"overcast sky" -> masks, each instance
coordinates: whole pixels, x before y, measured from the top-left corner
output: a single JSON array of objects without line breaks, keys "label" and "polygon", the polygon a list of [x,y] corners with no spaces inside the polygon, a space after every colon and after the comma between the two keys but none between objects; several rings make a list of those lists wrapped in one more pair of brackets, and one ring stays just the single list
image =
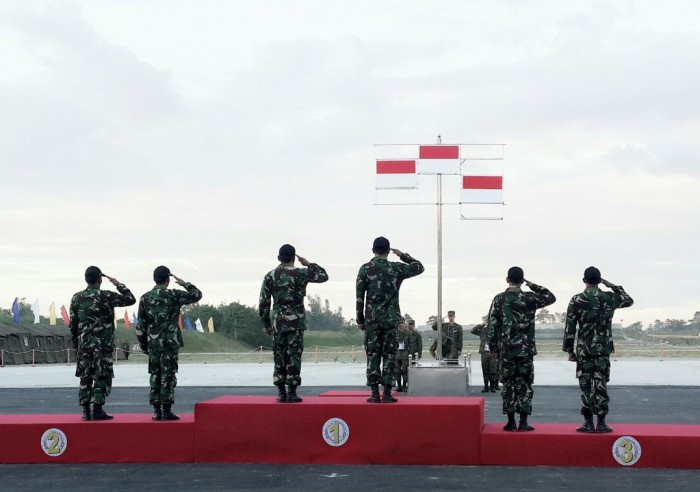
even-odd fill
[{"label": "overcast sky", "polygon": [[255,306],[263,275],[275,266],[279,245],[291,242],[303,256],[326,267],[331,280],[308,288],[354,319],[355,279],[359,266],[371,258],[371,241],[380,234],[425,263],[426,273],[403,283],[401,309],[422,322],[437,311],[437,223],[435,206],[374,206],[375,143],[434,143],[439,133],[445,143],[504,143],[504,221],[462,221],[459,206],[443,207],[444,310],[456,309],[458,323],[475,323],[486,313],[494,295],[505,288],[505,273],[512,264],[522,266],[528,279],[551,289],[559,299],[550,311],[564,311],[571,296],[582,289],[581,274],[590,264],[600,268],[604,277],[625,287],[636,305],[616,313],[615,322],[689,319],[700,309],[698,241],[700,126],[700,34],[697,2],[606,2],[328,1],[11,1],[0,2],[0,231],[0,307],[8,308],[16,296],[39,300],[45,316],[50,302],[68,305],[71,295],[84,287],[83,270],[93,263],[140,294],[152,287],[152,270],[161,263],[202,289],[204,303],[239,302]]}]

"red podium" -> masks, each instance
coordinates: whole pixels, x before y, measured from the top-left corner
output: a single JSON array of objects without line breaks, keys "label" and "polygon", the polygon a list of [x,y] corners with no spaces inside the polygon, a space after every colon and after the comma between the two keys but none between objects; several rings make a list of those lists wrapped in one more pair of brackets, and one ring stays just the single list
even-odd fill
[{"label": "red podium", "polygon": [[152,422],[150,414],[117,414],[112,421],[82,422],[80,414],[70,415],[0,415],[0,440],[7,445],[0,446],[0,463],[188,463],[194,461],[194,420],[192,414],[181,415],[181,420],[173,422]]},{"label": "red podium", "polygon": [[472,465],[480,463],[480,439],[484,413],[483,398],[458,398],[452,397],[434,398],[416,397],[400,399],[397,403],[369,404],[364,397],[304,397],[303,403],[279,404],[271,397],[249,396],[227,396],[195,404],[195,462],[377,464]]}]

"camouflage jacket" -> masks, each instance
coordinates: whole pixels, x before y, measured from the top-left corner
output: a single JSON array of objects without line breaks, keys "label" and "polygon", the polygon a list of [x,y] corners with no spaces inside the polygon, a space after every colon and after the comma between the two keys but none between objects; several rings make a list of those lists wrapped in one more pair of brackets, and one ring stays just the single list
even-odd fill
[{"label": "camouflage jacket", "polygon": [[142,295],[139,301],[138,320],[136,331],[137,338],[142,350],[146,348],[149,352],[170,351],[178,351],[183,345],[182,334],[178,326],[178,319],[182,306],[200,301],[202,295],[201,291],[192,284],[187,282],[183,285],[186,290],[172,289],[156,286],[148,292]]},{"label": "camouflage jacket", "polygon": [[486,353],[490,353],[490,349],[487,348],[488,341],[487,340],[488,332],[487,327],[483,322],[474,326],[470,331],[471,333],[480,337],[480,341],[479,352],[481,354]]},{"label": "camouflage jacket", "polygon": [[398,329],[397,334],[397,359],[403,360],[407,360],[410,353],[410,332],[407,330],[403,331]]},{"label": "camouflage jacket", "polygon": [[422,356],[422,350],[423,348],[422,335],[415,329],[411,331],[409,329],[409,354],[415,357],[417,352],[419,360]]},{"label": "camouflage jacket", "polygon": [[137,301],[129,289],[124,284],[120,284],[116,287],[119,293],[95,288],[88,288],[73,295],[70,305],[70,327],[72,346],[80,351],[99,351],[107,353],[112,352],[115,347],[114,335],[115,331],[114,320],[114,308],[130,306]]},{"label": "camouflage jacket", "polygon": [[533,356],[537,354],[535,339],[535,313],[537,309],[553,304],[557,299],[547,288],[530,283],[531,292],[524,292],[518,287],[508,287],[505,292],[495,295],[488,316],[488,331],[487,338],[491,351],[506,360],[510,360],[521,357]]},{"label": "camouflage jacket", "polygon": [[[275,332],[286,332],[300,330],[306,330],[306,326],[304,300],[306,295],[306,288],[308,283],[322,283],[327,281],[329,277],[324,269],[315,263],[310,263],[307,268],[280,265],[275,269],[267,273],[263,280],[259,297],[259,315],[266,329],[271,329]],[[271,300],[275,300],[270,313]]]},{"label": "camouflage jacket", "polygon": [[632,305],[634,301],[624,290],[621,286],[613,286],[611,292],[601,290],[597,287],[587,287],[583,292],[573,296],[568,306],[563,346],[563,350],[567,352],[573,352],[575,339],[578,331],[578,335],[575,352],[577,357],[587,357],[608,356],[612,351],[612,320],[615,309],[628,307]]},{"label": "camouflage jacket", "polygon": [[[455,349],[459,353],[461,353],[463,348],[463,327],[456,323],[451,324],[447,323],[441,323],[441,337],[443,340],[443,346],[446,342],[444,341],[446,337],[453,340],[453,345]],[[437,331],[437,323],[433,323],[433,329]]]},{"label": "camouflage jacket", "polygon": [[399,291],[403,280],[423,273],[424,267],[419,261],[404,253],[399,258],[405,263],[391,262],[384,258],[375,257],[369,262],[361,266],[358,273],[356,283],[356,323],[361,326],[366,323],[383,322],[398,325],[401,318],[399,302]]}]

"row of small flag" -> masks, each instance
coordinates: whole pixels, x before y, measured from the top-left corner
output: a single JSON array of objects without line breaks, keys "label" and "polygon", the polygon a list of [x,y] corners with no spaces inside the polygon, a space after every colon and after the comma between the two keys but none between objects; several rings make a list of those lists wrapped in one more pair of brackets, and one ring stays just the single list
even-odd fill
[{"label": "row of small flag", "polygon": [[[191,320],[188,316],[179,315],[178,320],[178,328],[183,332],[183,325],[190,331],[197,331],[203,333],[205,332],[201,319],[196,320],[193,327]],[[11,310],[13,317],[13,324],[20,324],[19,309],[19,298],[15,298]],[[138,321],[136,314],[132,314],[132,318],[129,317],[128,310],[125,310],[124,317],[124,324],[127,329],[131,328],[132,324],[136,325]],[[53,301],[49,307],[49,324],[54,327],[57,323],[55,303]],[[40,324],[39,305],[38,298],[32,305],[31,309],[34,315],[34,324]],[[70,321],[70,317],[64,304],[60,309],[61,316],[65,325],[69,327]],[[215,333],[213,318],[211,316],[207,322],[208,333]],[[116,323],[116,315],[115,317],[115,325]]]},{"label": "row of small flag", "polygon": [[[19,297],[14,299],[11,310],[14,324],[20,324],[19,307]],[[34,324],[40,324],[39,303],[37,298],[31,307],[32,312],[34,315]],[[49,307],[49,318],[51,327],[56,325],[56,311],[55,304],[53,301]],[[66,326],[69,326],[70,318],[68,312],[63,304],[61,307],[61,316]]]}]

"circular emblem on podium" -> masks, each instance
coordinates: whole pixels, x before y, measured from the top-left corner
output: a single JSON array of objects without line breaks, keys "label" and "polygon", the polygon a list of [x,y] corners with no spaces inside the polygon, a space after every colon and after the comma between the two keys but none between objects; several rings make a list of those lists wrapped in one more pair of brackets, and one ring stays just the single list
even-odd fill
[{"label": "circular emblem on podium", "polygon": [[67,447],[67,438],[65,434],[62,430],[55,428],[51,428],[44,432],[41,437],[41,447],[45,454],[51,457],[57,457],[64,453]]},{"label": "circular emblem on podium", "polygon": [[630,436],[623,436],[618,438],[613,445],[612,450],[613,456],[617,463],[623,466],[631,466],[637,463],[641,457],[642,451],[640,443],[634,438]]},{"label": "circular emblem on podium", "polygon": [[337,418],[331,418],[324,423],[322,430],[322,435],[325,442],[330,446],[337,447],[344,445],[347,441],[349,437],[349,426],[343,419]]}]

